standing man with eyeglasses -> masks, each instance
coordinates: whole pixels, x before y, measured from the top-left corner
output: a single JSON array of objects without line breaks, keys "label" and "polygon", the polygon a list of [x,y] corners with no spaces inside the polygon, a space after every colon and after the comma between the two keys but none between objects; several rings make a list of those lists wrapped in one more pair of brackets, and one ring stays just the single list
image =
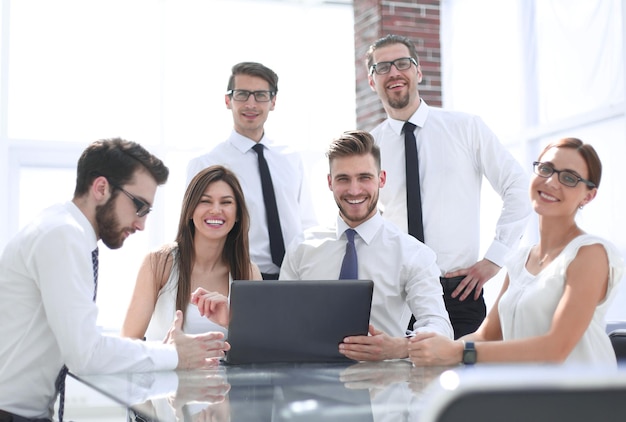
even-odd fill
[{"label": "standing man with eyeglasses", "polygon": [[249,234],[251,259],[259,268],[264,279],[277,279],[286,248],[293,239],[305,229],[316,225],[317,221],[301,157],[298,152],[286,146],[276,144],[266,136],[264,126],[270,111],[274,110],[278,89],[278,75],[263,64],[252,62],[242,62],[233,66],[225,97],[226,108],[232,111],[234,126],[229,138],[207,153],[191,160],[188,165],[187,183],[201,170],[215,164],[225,165],[236,174],[241,184],[250,213],[250,229]]},{"label": "standing man with eyeglasses", "polygon": [[[366,56],[369,85],[377,93],[389,117],[371,132],[381,149],[382,166],[388,170],[387,184],[380,194],[383,216],[422,241],[436,252],[444,294],[444,300],[457,338],[475,331],[485,317],[486,308],[483,296],[483,285],[498,273],[509,250],[516,246],[524,232],[530,213],[530,205],[527,198],[528,177],[520,165],[479,117],[467,114],[430,107],[420,97],[418,87],[422,77],[418,54],[412,41],[403,36],[387,35],[370,46]],[[494,237],[484,256],[479,259],[481,183],[485,176],[503,202]],[[409,197],[413,180],[420,180],[415,189],[419,199],[414,203]],[[410,151],[405,152],[405,146],[413,149],[416,162],[407,163]],[[418,207],[418,219],[408,219]],[[418,236],[413,231],[418,225],[421,231]]]},{"label": "standing man with eyeglasses", "polygon": [[143,230],[158,187],[166,182],[170,171],[161,161],[136,143],[117,138],[93,142],[82,154],[78,161],[75,193],[71,201],[49,207],[11,239],[0,256],[0,418],[0,422],[51,421],[56,398],[60,397],[58,421],[62,421],[65,379],[68,370],[80,374],[97,374],[215,367],[229,345],[223,339],[223,333],[209,333],[191,336],[182,332],[182,313],[177,315],[166,342],[144,342],[103,335],[96,324],[98,309],[95,303],[98,280],[98,240],[111,249],[121,248],[127,237],[139,230]]}]

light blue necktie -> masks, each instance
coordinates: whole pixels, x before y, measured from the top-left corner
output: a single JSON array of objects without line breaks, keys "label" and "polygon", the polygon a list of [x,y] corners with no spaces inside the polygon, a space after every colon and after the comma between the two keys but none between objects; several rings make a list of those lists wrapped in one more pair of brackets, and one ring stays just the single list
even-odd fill
[{"label": "light blue necktie", "polygon": [[356,233],[356,231],[352,229],[347,229],[345,232],[347,240],[346,249],[341,268],[339,279],[351,279],[355,280],[358,279],[358,260],[354,241],[354,237]]},{"label": "light blue necktie", "polygon": [[[65,388],[65,380],[68,372],[68,368],[64,365],[59,373],[55,382],[56,389],[59,393],[59,401],[58,416],[59,422],[63,422],[64,410]],[[93,300],[95,303],[96,299],[98,282],[98,269],[99,265],[98,254],[98,247],[91,252],[92,258],[92,264],[94,284],[94,289]]]}]

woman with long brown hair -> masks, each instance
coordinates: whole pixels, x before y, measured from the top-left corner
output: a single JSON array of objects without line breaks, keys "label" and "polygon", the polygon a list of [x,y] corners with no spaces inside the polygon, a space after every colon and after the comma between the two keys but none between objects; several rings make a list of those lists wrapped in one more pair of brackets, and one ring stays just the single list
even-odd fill
[{"label": "woman with long brown hair", "polygon": [[249,217],[242,189],[234,173],[222,166],[215,165],[207,168],[196,175],[188,185],[183,201],[176,240],[147,255],[139,271],[134,291],[122,329],[122,335],[135,338],[164,339],[177,309],[182,311],[184,320],[183,330],[187,333],[198,333],[210,331],[226,332],[224,325],[206,318],[191,301],[192,291],[210,292],[226,301],[230,291],[230,283],[235,279],[261,280],[261,275],[256,265],[250,261],[248,237]]}]

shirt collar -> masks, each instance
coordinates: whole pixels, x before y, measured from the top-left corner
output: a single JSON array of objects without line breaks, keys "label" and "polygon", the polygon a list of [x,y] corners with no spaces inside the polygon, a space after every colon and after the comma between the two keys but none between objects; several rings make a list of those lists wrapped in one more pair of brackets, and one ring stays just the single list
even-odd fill
[{"label": "shirt collar", "polygon": [[[427,118],[429,111],[429,107],[426,102],[422,99],[419,100],[421,101],[420,105],[413,115],[407,120],[412,123],[421,128],[423,127]],[[392,130],[399,136],[402,134],[402,129],[406,121],[397,120],[390,118],[389,123]]]},{"label": "shirt collar", "polygon": [[66,210],[73,216],[78,223],[83,229],[86,236],[88,237],[93,250],[97,247],[97,242],[98,240],[96,234],[95,229],[92,225],[88,219],[78,207],[71,201],[66,201],[65,206]]},{"label": "shirt collar", "polygon": [[[383,224],[383,220],[379,211],[370,218],[358,226],[353,228],[358,234],[365,242],[366,244],[370,244],[373,239],[380,228]],[[350,227],[338,214],[337,221],[337,239],[340,239],[344,232]]]},{"label": "shirt collar", "polygon": [[[256,143],[256,142],[247,137],[240,134],[233,129],[230,139],[233,146],[237,149],[242,153],[248,152]],[[267,148],[271,147],[271,142],[264,134],[259,143],[262,143]]]}]

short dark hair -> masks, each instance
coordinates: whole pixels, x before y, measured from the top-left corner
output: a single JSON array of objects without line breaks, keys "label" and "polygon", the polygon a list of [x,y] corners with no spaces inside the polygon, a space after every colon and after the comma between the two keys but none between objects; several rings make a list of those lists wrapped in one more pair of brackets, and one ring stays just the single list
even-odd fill
[{"label": "short dark hair", "polygon": [[376,49],[390,45],[401,43],[408,47],[410,56],[415,59],[418,66],[420,62],[418,54],[415,46],[413,42],[408,38],[403,36],[392,34],[388,34],[388,35],[379,39],[372,44],[369,48],[366,54],[366,66],[369,74],[369,70],[373,63],[373,55]]},{"label": "short dark hair", "polygon": [[346,157],[356,155],[365,155],[370,154],[374,157],[377,168],[380,172],[381,167],[380,148],[375,144],[373,136],[369,132],[361,130],[345,131],[340,137],[335,139],[332,141],[326,154],[329,160],[329,165],[335,158]]},{"label": "short dark hair", "polygon": [[563,138],[547,145],[540,154],[539,159],[551,148],[567,148],[572,149],[578,152],[585,162],[587,166],[589,175],[587,179],[593,183],[594,183],[596,188],[599,187],[602,174],[602,163],[595,149],[589,144],[587,144],[577,138],[570,137],[566,138]]},{"label": "short dark hair", "polygon": [[87,193],[95,178],[102,176],[106,177],[111,185],[122,186],[131,181],[136,171],[141,168],[149,172],[159,186],[167,182],[169,170],[162,161],[150,153],[138,143],[118,138],[96,140],[82,152],[77,164],[77,176],[74,197],[79,197]]},{"label": "short dark hair", "polygon": [[276,94],[278,91],[278,75],[271,69],[257,62],[242,62],[232,66],[231,75],[228,82],[227,91],[230,90],[235,89],[235,76],[240,74],[258,77],[268,82],[269,86],[269,90]]}]

